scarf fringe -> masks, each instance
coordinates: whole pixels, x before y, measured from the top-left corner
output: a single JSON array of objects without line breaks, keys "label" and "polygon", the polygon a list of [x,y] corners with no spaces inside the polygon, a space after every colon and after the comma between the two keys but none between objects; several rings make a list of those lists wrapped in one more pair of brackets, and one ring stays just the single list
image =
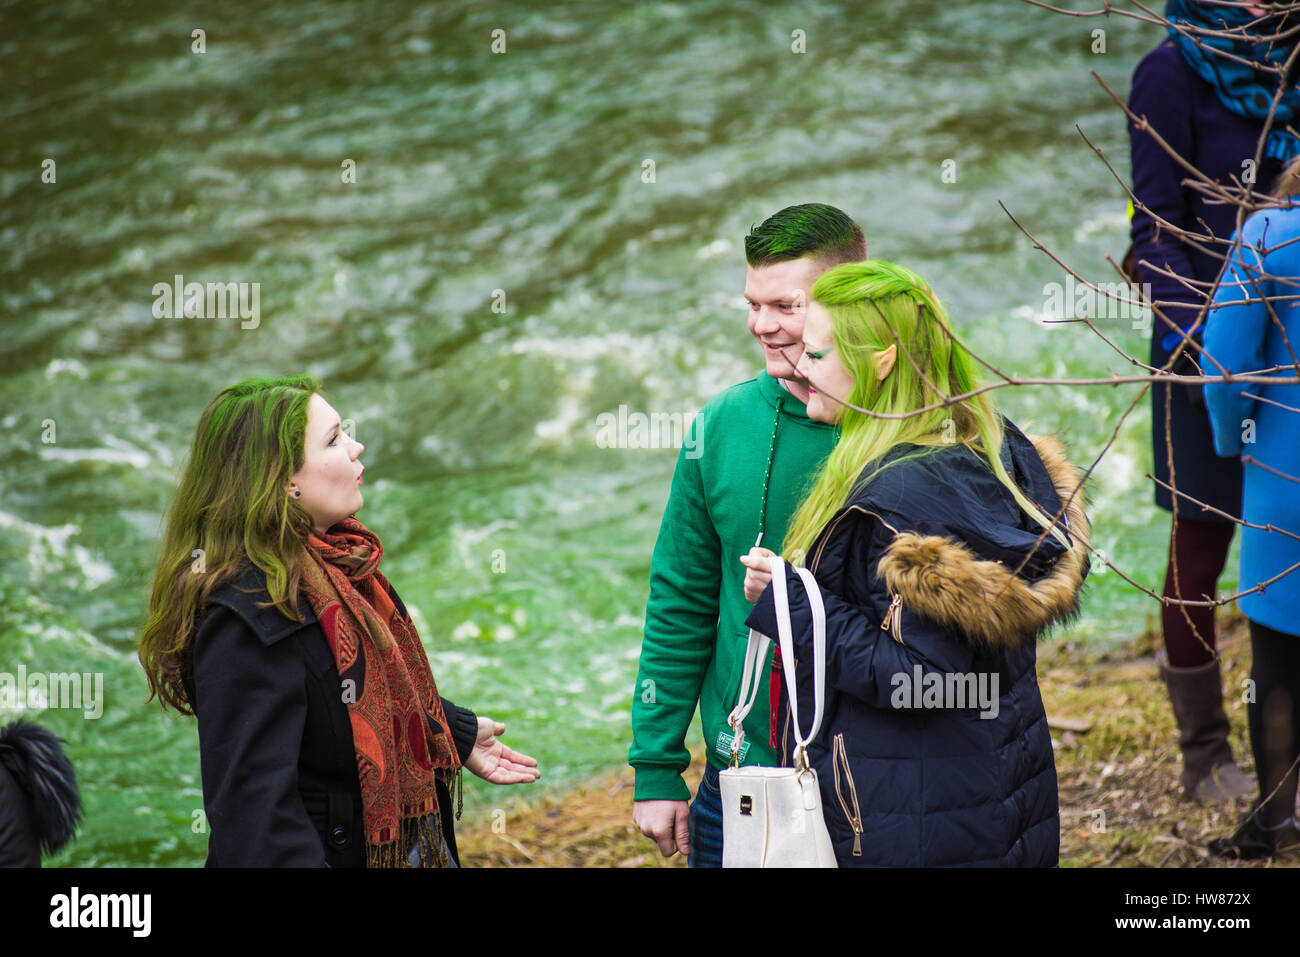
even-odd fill
[{"label": "scarf fringe", "polygon": [[419,847],[419,859],[426,867],[444,868],[448,866],[447,847],[443,837],[440,812],[436,809],[429,814],[411,818],[404,818],[401,822],[399,839],[385,844],[366,844],[366,867],[371,868],[411,868],[410,856],[413,848]]}]

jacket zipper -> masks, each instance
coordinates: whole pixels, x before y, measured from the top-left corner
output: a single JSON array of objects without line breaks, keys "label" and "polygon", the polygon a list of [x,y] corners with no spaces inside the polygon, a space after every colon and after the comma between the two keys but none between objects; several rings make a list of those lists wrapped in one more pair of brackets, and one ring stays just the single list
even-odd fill
[{"label": "jacket zipper", "polygon": [[901,629],[901,620],[902,602],[901,595],[895,592],[881,625],[881,630],[888,631],[897,643],[903,644]]},{"label": "jacket zipper", "polygon": [[[845,747],[843,733],[837,733],[834,737],[832,762],[836,794],[844,814],[853,830],[854,837],[852,855],[859,858],[862,854],[861,843],[862,825],[859,805]],[[847,781],[853,808],[851,813],[843,795],[841,785],[841,762],[844,769],[844,776]]]},{"label": "jacket zipper", "polygon": [[853,505],[846,508],[838,515],[830,526],[820,536],[821,540],[814,555],[812,563],[807,567],[815,574],[823,552],[834,530],[847,514],[852,511],[856,511],[876,517],[879,521],[897,535],[899,531],[884,520],[882,516],[875,512],[857,505]]},{"label": "jacket zipper", "polygon": [[[829,527],[824,531],[809,568],[815,574],[825,547],[837,526],[850,511],[856,511],[871,515],[897,535],[898,531],[875,512],[855,505],[844,509]],[[901,632],[901,595],[895,591],[892,596],[891,602],[881,626],[881,630],[888,631],[898,644],[904,644]]]}]

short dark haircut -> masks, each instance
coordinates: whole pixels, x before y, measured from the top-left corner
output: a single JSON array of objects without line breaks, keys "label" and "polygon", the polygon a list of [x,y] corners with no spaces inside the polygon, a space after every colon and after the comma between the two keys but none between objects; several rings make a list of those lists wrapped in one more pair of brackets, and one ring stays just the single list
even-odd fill
[{"label": "short dark haircut", "polygon": [[758,226],[752,227],[745,239],[745,253],[748,264],[753,268],[807,257],[815,259],[829,268],[838,264],[863,261],[867,258],[867,247],[863,231],[847,214],[837,208],[824,204],[804,204],[787,207],[775,213]]}]

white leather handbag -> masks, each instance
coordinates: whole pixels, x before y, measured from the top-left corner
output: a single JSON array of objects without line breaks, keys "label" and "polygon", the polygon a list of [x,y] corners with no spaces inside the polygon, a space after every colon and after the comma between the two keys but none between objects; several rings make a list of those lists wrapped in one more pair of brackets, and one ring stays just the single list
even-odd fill
[{"label": "white leather handbag", "polygon": [[800,730],[794,673],[794,656],[784,562],[779,556],[770,560],[781,657],[795,735],[794,767],[739,767],[739,755],[744,736],[743,721],[754,705],[772,639],[750,629],[738,704],[728,717],[733,736],[731,765],[719,773],[723,818],[723,867],[837,867],[836,859],[824,819],[819,781],[808,761],[806,746],[818,733],[823,714],[825,670],[825,613],[818,585],[808,569],[797,568],[809,598],[813,620],[814,715],[812,727],[806,737]]}]

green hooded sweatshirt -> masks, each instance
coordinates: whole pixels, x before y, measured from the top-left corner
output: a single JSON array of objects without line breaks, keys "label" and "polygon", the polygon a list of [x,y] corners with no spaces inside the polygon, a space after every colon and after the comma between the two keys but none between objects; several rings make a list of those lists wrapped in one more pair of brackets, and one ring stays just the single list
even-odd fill
[{"label": "green hooded sweatshirt", "polygon": [[[764,490],[768,488],[762,545],[778,553],[792,516],[837,440],[835,427],[809,419],[804,405],[765,372],[714,397],[693,421],[690,440],[682,446],[653,555],[640,665],[632,706],[633,741],[628,758],[636,773],[634,799],[689,800],[690,794],[681,774],[690,764],[685,738],[698,701],[710,761],[720,769],[729,762],[731,735],[726,719],[737,703],[748,630],[744,622],[753,606],[744,598],[745,569],[739,560],[756,542],[764,510]],[[754,708],[746,719],[742,764],[779,765],[779,754],[770,745],[767,669]]]}]

